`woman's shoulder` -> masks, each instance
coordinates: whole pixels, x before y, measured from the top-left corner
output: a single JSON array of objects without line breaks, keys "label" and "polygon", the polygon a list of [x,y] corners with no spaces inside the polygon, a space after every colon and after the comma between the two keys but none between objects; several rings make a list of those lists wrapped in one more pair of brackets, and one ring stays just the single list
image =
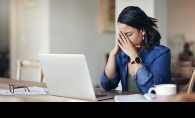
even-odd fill
[{"label": "woman's shoulder", "polygon": [[158,57],[163,54],[167,53],[168,55],[170,53],[170,49],[168,47],[161,45],[156,45],[153,47],[154,48],[150,50],[148,54],[149,57],[149,55],[153,57]]},{"label": "woman's shoulder", "polygon": [[163,45],[155,45],[154,48],[154,50],[164,50],[166,51],[171,50],[169,48]]},{"label": "woman's shoulder", "polygon": [[153,52],[161,54],[166,52],[170,52],[170,49],[167,47],[163,45],[155,45],[153,49]]},{"label": "woman's shoulder", "polygon": [[162,57],[160,56],[166,54],[167,59],[170,59],[170,49],[168,47],[161,45],[157,45],[153,47],[154,48],[150,50],[147,54],[147,59],[144,61],[147,63],[148,67],[153,61],[154,60],[160,57]]}]

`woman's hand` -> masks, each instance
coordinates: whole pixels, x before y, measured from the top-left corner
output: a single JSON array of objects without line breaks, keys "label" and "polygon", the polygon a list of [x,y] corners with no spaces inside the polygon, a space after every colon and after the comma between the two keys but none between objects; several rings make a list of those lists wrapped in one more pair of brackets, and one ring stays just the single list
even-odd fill
[{"label": "woman's hand", "polygon": [[132,58],[135,57],[139,56],[138,55],[137,51],[135,47],[131,42],[130,40],[124,33],[120,32],[119,35],[118,40],[117,38],[117,43],[118,45],[125,54]]},{"label": "woman's hand", "polygon": [[111,50],[110,55],[111,56],[115,56],[121,51],[120,47],[116,44],[114,48]]}]

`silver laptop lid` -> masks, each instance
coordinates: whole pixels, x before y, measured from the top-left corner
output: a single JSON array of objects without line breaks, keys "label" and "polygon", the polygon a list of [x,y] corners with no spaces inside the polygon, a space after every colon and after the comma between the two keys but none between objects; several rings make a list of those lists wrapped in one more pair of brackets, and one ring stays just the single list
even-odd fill
[{"label": "silver laptop lid", "polygon": [[96,99],[94,91],[89,72],[85,56],[82,54],[39,54],[39,56],[44,76],[45,81],[50,95],[60,96],[74,98],[92,100]]}]

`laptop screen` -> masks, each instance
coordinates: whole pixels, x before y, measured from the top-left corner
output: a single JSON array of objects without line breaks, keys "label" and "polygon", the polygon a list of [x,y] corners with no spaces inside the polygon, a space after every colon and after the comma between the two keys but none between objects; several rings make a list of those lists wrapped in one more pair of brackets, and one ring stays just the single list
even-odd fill
[{"label": "laptop screen", "polygon": [[44,77],[48,90],[49,94],[57,96],[69,97],[73,98],[86,99],[92,100],[96,99],[96,98],[93,87],[88,68],[86,60],[85,55],[81,54],[39,54],[39,56]]}]

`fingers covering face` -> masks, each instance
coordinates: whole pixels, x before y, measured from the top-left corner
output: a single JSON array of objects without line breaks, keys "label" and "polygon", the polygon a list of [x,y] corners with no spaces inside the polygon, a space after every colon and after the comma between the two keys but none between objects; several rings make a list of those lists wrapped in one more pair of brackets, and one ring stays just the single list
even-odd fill
[{"label": "fingers covering face", "polygon": [[121,49],[123,47],[119,39],[117,40],[117,44]]},{"label": "fingers covering face", "polygon": [[130,44],[130,40],[127,35],[126,35],[122,32],[120,30],[119,34],[119,38],[121,38],[121,40],[125,43]]}]

